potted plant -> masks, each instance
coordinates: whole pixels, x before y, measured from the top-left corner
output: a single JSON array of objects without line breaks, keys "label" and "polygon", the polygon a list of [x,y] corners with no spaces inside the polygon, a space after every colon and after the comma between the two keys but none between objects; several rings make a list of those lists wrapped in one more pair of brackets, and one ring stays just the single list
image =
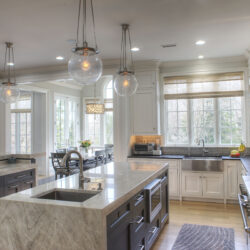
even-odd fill
[{"label": "potted plant", "polygon": [[91,141],[89,140],[82,140],[84,141],[80,141],[80,147],[84,148],[86,153],[88,153],[88,150],[91,145]]}]

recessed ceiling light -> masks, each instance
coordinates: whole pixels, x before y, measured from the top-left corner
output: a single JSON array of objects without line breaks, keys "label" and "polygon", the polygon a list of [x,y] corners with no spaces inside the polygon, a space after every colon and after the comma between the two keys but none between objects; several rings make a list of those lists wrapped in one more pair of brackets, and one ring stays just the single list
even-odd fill
[{"label": "recessed ceiling light", "polygon": [[198,42],[197,40],[195,44],[198,45],[204,45],[206,42],[203,40],[198,40]]},{"label": "recessed ceiling light", "polygon": [[132,49],[131,47],[131,51],[136,52],[140,50],[141,49],[137,47],[133,47]]},{"label": "recessed ceiling light", "polygon": [[57,55],[56,60],[64,60],[64,57],[60,56],[58,56]]},{"label": "recessed ceiling light", "polygon": [[14,63],[13,62],[9,62],[8,61],[7,66],[14,66]]},{"label": "recessed ceiling light", "polygon": [[199,55],[198,58],[199,59],[203,59],[205,57],[203,55]]}]

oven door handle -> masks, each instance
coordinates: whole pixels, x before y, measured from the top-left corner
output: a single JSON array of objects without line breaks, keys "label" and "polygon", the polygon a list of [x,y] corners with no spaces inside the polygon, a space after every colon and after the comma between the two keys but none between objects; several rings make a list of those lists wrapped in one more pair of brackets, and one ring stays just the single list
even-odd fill
[{"label": "oven door handle", "polygon": [[245,201],[247,200],[246,196],[239,194],[238,195],[238,199],[240,207],[242,217],[245,231],[248,233],[250,233],[250,228],[248,226],[247,222],[246,217],[243,206],[245,207],[246,206],[246,202]]}]

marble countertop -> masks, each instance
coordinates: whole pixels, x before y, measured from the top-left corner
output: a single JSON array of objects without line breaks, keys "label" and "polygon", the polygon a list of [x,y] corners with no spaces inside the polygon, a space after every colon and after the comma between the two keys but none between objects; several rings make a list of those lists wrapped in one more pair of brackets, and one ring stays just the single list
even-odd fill
[{"label": "marble countertop", "polygon": [[102,210],[106,215],[136,194],[152,181],[166,170],[169,165],[165,163],[161,164],[128,163],[126,162],[116,163],[113,162],[84,172],[84,176],[92,178],[90,183],[85,183],[84,191],[92,191],[97,190],[98,182],[102,183],[103,190],[91,198],[83,202],[74,202],[54,200],[42,199],[35,198],[35,197],[57,189],[68,191],[80,192],[82,191],[79,187],[79,176],[78,174],[67,177],[14,194],[1,198],[5,200],[25,202],[39,204],[46,204],[85,208]]},{"label": "marble countertop", "polygon": [[0,176],[3,176],[20,172],[33,169],[37,167],[37,165],[36,164],[26,163],[16,163],[14,164],[6,164],[0,165]]}]

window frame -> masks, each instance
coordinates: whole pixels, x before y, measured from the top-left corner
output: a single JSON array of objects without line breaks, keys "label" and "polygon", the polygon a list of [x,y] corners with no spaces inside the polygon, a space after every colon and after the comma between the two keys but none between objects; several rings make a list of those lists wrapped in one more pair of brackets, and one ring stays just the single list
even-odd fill
[{"label": "window frame", "polygon": [[[32,132],[33,134],[32,127],[32,117],[33,109],[32,111],[33,103],[33,99],[32,94],[29,95],[30,99],[30,108],[27,108],[23,109],[19,108],[11,109],[11,107],[9,107],[10,113],[10,137],[12,141],[12,113],[13,114],[15,114],[15,152],[13,152],[12,147],[12,142],[11,142],[10,146],[10,150],[12,154],[31,154],[33,150],[32,141]],[[21,145],[20,140],[21,134],[20,127],[21,123],[20,118],[21,120],[21,114],[26,114],[25,124],[26,128],[25,138],[26,142],[26,148],[25,152],[21,152]],[[27,114],[30,114],[30,134],[27,133],[27,127],[28,122],[27,121]],[[27,151],[27,139],[28,135],[30,138],[30,151]],[[14,103],[18,104],[16,103],[20,100],[18,100]]]},{"label": "window frame", "polygon": [[[165,142],[166,146],[179,147],[183,147],[194,146],[198,145],[193,142],[193,126],[191,126],[191,124],[193,120],[193,111],[192,107],[193,103],[192,100],[194,99],[186,99],[188,103],[188,108],[187,112],[188,118],[188,136],[189,140],[188,143],[183,144],[169,143],[168,144],[167,139],[168,127],[167,129],[168,122],[166,116],[167,118],[167,100],[163,100],[164,104],[164,131],[166,136],[165,137]],[[220,135],[221,129],[220,120],[219,99],[220,98],[212,98],[210,99],[214,99],[215,117],[215,143],[213,144],[206,144],[206,147],[234,147],[239,145],[237,144],[220,144]],[[242,125],[242,140],[246,142],[246,132],[245,125],[246,121],[245,110],[245,94],[244,96],[240,96],[241,98],[241,103]]]},{"label": "window frame", "polygon": [[[63,100],[66,105],[65,106],[65,111],[66,115],[65,116],[66,118],[64,122],[65,128],[64,126],[64,131],[65,137],[69,136],[69,119],[69,115],[67,115],[69,112],[69,102],[71,101],[76,102],[76,119],[77,117],[76,124],[76,140],[75,138],[76,145],[74,146],[77,146],[80,139],[80,98],[78,97],[68,95],[58,94],[60,93],[55,93],[54,98],[54,144],[53,142],[54,150],[58,149],[57,148],[57,138],[56,119],[57,118],[56,115],[57,114],[56,107],[56,101],[59,99]],[[68,142],[65,142],[65,148],[72,145],[66,145],[69,144],[69,138],[64,140]]]},{"label": "window frame", "polygon": [[[113,79],[110,79],[110,80],[104,83],[101,89],[102,96],[91,97],[93,96],[85,97],[83,99],[83,114],[84,112],[83,119],[83,135],[84,139],[89,139],[88,132],[88,123],[86,111],[86,103],[90,100],[96,99],[97,101],[105,104],[105,100],[112,100],[113,104],[114,102],[114,96]],[[100,145],[91,144],[93,145],[91,146],[97,147],[101,146],[102,147],[106,143],[105,140],[105,115],[106,109],[103,115],[100,115]],[[112,82],[113,96],[113,98],[106,98],[106,89],[110,82]],[[113,142],[114,140],[114,125],[113,127]],[[114,109],[112,109],[113,115],[114,118]],[[108,112],[112,111],[110,110],[106,111]]]}]

